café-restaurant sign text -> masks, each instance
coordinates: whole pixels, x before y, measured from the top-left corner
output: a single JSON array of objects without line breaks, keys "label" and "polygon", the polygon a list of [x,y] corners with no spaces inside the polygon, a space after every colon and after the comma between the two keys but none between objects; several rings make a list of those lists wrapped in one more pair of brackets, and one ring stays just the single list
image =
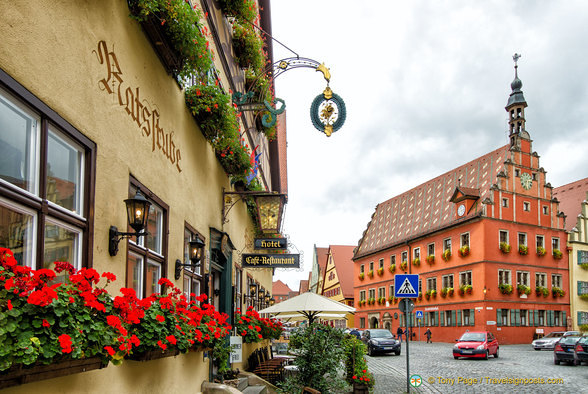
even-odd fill
[{"label": "caf\u00e9-restaurant sign text", "polygon": [[271,249],[273,250],[278,249],[287,249],[287,238],[256,238],[254,241],[254,249]]},{"label": "caf\u00e9-restaurant sign text", "polygon": [[299,254],[242,254],[242,266],[248,268],[299,268]]}]

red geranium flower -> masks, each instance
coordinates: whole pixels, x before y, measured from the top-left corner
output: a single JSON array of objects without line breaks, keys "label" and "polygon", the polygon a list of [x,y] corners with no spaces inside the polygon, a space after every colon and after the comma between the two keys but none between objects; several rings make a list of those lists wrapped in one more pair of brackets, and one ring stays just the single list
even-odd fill
[{"label": "red geranium flower", "polygon": [[156,321],[157,320],[162,323],[165,321],[165,317],[161,315],[157,315],[156,317]]},{"label": "red geranium flower", "polygon": [[162,350],[166,350],[167,349],[167,345],[165,344],[160,340],[157,343],[157,344]]},{"label": "red geranium flower", "polygon": [[104,348],[108,353],[111,357],[112,356],[116,353],[112,347],[110,346],[105,346]]},{"label": "red geranium flower", "polygon": [[51,326],[49,322],[45,319],[43,319],[42,324],[43,327],[49,327]]},{"label": "red geranium flower", "polygon": [[61,334],[58,338],[59,343],[62,348],[62,352],[65,353],[71,353],[72,351],[72,343],[71,338],[70,336],[66,334]]}]

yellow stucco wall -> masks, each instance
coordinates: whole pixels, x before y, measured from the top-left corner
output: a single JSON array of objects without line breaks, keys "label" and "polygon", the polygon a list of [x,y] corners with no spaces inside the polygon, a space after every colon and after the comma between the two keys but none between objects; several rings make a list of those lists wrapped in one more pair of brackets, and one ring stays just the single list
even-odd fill
[{"label": "yellow stucco wall", "polygon": [[[112,258],[108,253],[108,228],[113,225],[126,232],[126,214],[123,200],[128,198],[129,176],[133,175],[168,206],[169,229],[166,277],[174,281],[173,266],[176,259],[183,259],[184,223],[188,223],[205,236],[208,250],[210,246],[209,229],[214,228],[228,233],[236,249],[232,259],[238,263],[241,253],[252,251],[253,237],[252,225],[244,204],[240,201],[231,210],[228,223],[222,224],[222,191],[232,189],[227,176],[185,105],[183,92],[172,76],[168,75],[138,23],[130,18],[127,2],[123,0],[79,1],[40,0],[35,2],[16,1],[3,3],[0,27],[0,68],[22,85],[97,145],[94,217],[93,236],[93,267],[100,271],[114,272],[118,279],[108,290],[115,295],[125,285],[126,267],[126,241],[121,242],[118,255]],[[110,366],[103,370],[23,386],[6,392],[64,391],[66,386],[74,392],[175,392],[196,383],[197,388],[190,392],[198,392],[202,381],[208,379],[208,361],[203,361],[202,352],[145,363],[127,362],[121,367]],[[138,88],[141,104],[159,112],[159,125],[173,140],[181,155],[180,170],[156,146],[153,150],[153,133],[148,136],[119,102],[116,90],[110,95],[100,82],[103,78],[112,82],[118,79],[123,93],[129,87],[135,96]],[[272,270],[253,270],[252,275],[266,288],[272,288]],[[116,76],[110,75],[106,65],[104,48],[116,57],[121,72]],[[221,71],[218,55],[214,62]],[[182,289],[182,278],[175,283]],[[220,78],[228,86],[225,75]]]},{"label": "yellow stucco wall", "polygon": [[588,270],[583,269],[579,264],[578,257],[580,250],[588,254],[588,192],[586,198],[582,204],[581,213],[577,218],[569,218],[572,220],[576,219],[575,231],[571,231],[568,235],[568,246],[570,274],[570,316],[573,320],[573,330],[579,330],[578,312],[588,312],[588,300],[581,299],[578,293],[578,281],[588,282]]}]

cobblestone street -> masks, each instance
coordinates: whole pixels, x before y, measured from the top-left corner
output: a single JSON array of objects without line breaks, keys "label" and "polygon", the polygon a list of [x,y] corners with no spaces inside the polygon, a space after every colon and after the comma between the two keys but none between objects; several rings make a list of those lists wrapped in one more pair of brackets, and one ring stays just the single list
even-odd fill
[{"label": "cobblestone street", "polygon": [[[423,384],[417,388],[411,387],[411,392],[426,393],[460,393],[464,392],[491,393],[512,391],[526,393],[559,393],[584,392],[588,386],[588,367],[584,365],[575,367],[567,365],[554,365],[552,351],[534,351],[530,345],[500,345],[500,357],[496,359],[492,357],[488,360],[462,359],[455,360],[452,355],[452,343],[438,343],[410,342],[410,375],[420,375]],[[405,393],[407,389],[406,380],[406,348],[403,342],[401,356],[390,355],[371,357],[367,357],[370,370],[374,375],[376,382],[374,394]],[[524,384],[523,379],[543,379],[544,383]],[[518,379],[520,383],[500,383],[500,379]],[[550,378],[557,381],[548,383]]]}]

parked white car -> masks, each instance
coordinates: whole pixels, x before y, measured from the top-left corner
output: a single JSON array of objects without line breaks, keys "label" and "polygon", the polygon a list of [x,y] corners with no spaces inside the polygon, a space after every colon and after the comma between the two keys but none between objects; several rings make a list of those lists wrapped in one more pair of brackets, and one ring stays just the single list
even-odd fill
[{"label": "parked white car", "polygon": [[563,337],[574,335],[578,336],[581,335],[578,331],[556,331],[550,333],[543,337],[532,341],[532,345],[534,349],[538,351],[544,349],[553,350],[558,341]]}]

